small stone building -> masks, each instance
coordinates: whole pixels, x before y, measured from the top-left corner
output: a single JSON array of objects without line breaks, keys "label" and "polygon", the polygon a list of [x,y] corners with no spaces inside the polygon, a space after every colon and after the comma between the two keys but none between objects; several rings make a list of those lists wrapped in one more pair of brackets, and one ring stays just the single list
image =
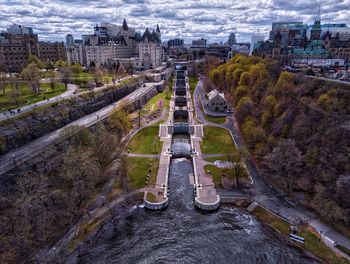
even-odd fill
[{"label": "small stone building", "polygon": [[228,106],[223,93],[221,93],[215,89],[214,88],[207,96],[207,105],[209,110],[219,112],[224,112],[227,110]]}]

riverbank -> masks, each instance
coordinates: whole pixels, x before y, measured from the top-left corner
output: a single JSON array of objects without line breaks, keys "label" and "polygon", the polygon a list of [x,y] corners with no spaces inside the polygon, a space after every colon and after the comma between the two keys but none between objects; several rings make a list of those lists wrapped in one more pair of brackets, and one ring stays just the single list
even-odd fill
[{"label": "riverbank", "polygon": [[[248,207],[248,211],[249,211],[263,222],[282,235],[290,241],[293,245],[308,251],[319,258],[328,263],[343,264],[349,264],[350,261],[346,259],[341,255],[336,253],[332,250],[323,242],[322,238],[318,235],[317,231],[307,224],[296,227],[294,234],[301,237],[305,239],[305,242],[303,243],[294,242],[290,239],[291,229],[293,225],[289,221],[270,211],[262,206],[257,204],[253,201],[254,206],[250,206]],[[249,207],[251,207],[250,211]]]}]

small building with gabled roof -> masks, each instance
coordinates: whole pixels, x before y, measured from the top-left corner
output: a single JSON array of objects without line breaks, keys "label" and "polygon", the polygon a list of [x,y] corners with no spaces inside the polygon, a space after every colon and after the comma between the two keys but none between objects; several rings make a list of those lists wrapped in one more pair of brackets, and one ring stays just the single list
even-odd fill
[{"label": "small building with gabled roof", "polygon": [[207,96],[207,106],[209,110],[219,112],[224,112],[227,110],[228,106],[228,105],[225,99],[224,93],[221,93],[215,89],[208,93]]}]

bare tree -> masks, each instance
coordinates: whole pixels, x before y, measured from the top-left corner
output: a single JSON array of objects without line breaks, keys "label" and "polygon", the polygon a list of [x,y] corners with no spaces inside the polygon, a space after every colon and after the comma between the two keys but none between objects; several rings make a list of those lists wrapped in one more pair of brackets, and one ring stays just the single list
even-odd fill
[{"label": "bare tree", "polygon": [[68,83],[71,82],[72,75],[72,71],[71,67],[67,66],[63,67],[60,70],[61,81],[65,84],[65,89],[67,90]]},{"label": "bare tree", "polygon": [[94,153],[100,165],[102,170],[103,170],[111,163],[114,158],[120,154],[120,151],[117,149],[121,147],[121,138],[120,136],[115,134],[116,133],[111,133],[103,126],[102,126],[98,128],[95,139],[94,149]]}]

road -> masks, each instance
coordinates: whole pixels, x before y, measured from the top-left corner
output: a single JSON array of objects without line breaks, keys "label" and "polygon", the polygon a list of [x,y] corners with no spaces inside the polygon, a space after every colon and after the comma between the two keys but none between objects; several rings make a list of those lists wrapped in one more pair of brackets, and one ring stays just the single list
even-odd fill
[{"label": "road", "polygon": [[51,144],[56,143],[64,139],[60,136],[61,132],[71,126],[81,126],[88,127],[98,122],[102,119],[106,118],[114,109],[120,107],[124,100],[130,102],[134,101],[142,96],[154,87],[155,83],[146,83],[145,87],[142,86],[132,93],[117,102],[103,108],[98,111],[83,117],[65,126],[28,143],[16,149],[11,151],[4,155],[0,156],[0,175],[1,175],[11,169],[16,165],[20,164],[34,157],[42,152],[45,148]]},{"label": "road", "polygon": [[[268,209],[288,220],[289,222],[297,224],[301,221],[305,221],[319,232],[323,236],[337,242],[350,249],[350,239],[344,236],[338,232],[332,227],[322,223],[315,214],[310,212],[302,207],[288,204],[285,199],[286,195],[272,188],[260,175],[253,159],[249,155],[244,160],[248,170],[253,180],[253,185],[247,190],[243,190],[244,194],[249,194],[255,201],[261,204]],[[194,101],[196,116],[198,120],[204,124],[225,128],[230,131],[232,137],[239,149],[245,149],[242,138],[239,131],[238,126],[233,114],[227,117],[227,122],[222,125],[217,124],[206,121],[200,106],[200,99],[203,94],[202,87],[204,82],[200,79],[194,93]],[[231,191],[222,191],[221,193],[229,194]]]},{"label": "road", "polygon": [[328,81],[341,84],[350,85],[350,82],[340,80],[327,78],[315,76],[305,75],[307,78],[316,79],[327,81]]},{"label": "road", "polygon": [[[67,86],[67,91],[66,91],[61,94],[51,98],[49,100],[45,100],[41,101],[28,105],[23,106],[19,108],[22,111],[18,112],[17,113],[17,109],[13,109],[14,113],[12,114],[11,115],[9,111],[4,112],[3,110],[0,116],[0,120],[10,119],[14,117],[18,116],[35,108],[49,104],[53,102],[57,102],[61,100],[70,98],[79,95],[85,94],[89,92],[90,91],[82,91],[78,93],[74,93],[79,88],[77,85],[69,83]],[[117,81],[116,84],[118,84],[122,81],[129,78],[135,77],[138,75],[134,75],[132,76],[127,76]],[[107,85],[103,85],[103,86],[95,88],[94,89],[95,92],[102,90],[107,88]],[[44,80],[46,79],[41,79]]]}]

